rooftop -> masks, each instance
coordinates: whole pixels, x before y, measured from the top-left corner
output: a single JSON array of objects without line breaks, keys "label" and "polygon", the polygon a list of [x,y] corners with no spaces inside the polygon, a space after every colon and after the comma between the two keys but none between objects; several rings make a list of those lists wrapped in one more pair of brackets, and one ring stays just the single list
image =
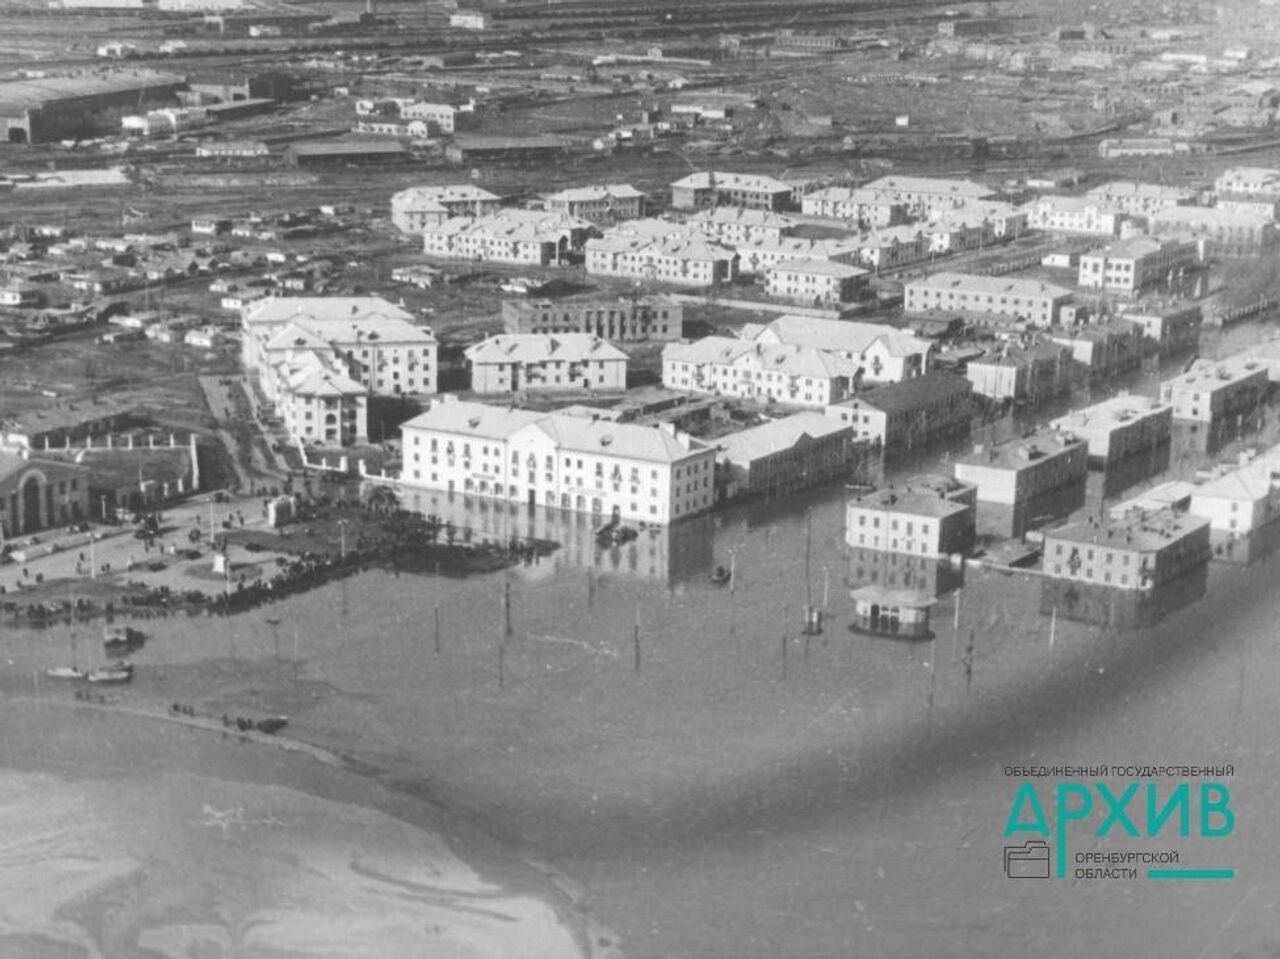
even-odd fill
[{"label": "rooftop", "polygon": [[754,192],[779,193],[792,193],[792,187],[783,181],[764,175],[714,171],[703,171],[693,173],[670,184],[674,188],[697,189],[709,189],[713,186],[718,189],[727,189]]},{"label": "rooftop", "polygon": [[842,279],[850,279],[866,275],[869,271],[841,263],[828,260],[798,259],[788,259],[768,268],[768,272],[793,273],[826,276]]},{"label": "rooftop", "polygon": [[381,154],[391,155],[408,154],[400,143],[389,140],[326,140],[302,141],[292,143],[285,149],[297,156],[335,156]]},{"label": "rooftop", "polygon": [[832,320],[793,315],[785,315],[774,320],[756,336],[756,342],[776,342],[797,345],[832,352],[862,354],[878,341],[882,341],[890,354],[896,356],[908,356],[927,353],[933,347],[930,342],[888,325],[841,320]]},{"label": "rooftop", "polygon": [[590,334],[571,333],[567,334],[502,334],[491,337],[468,348],[465,352],[467,359],[474,363],[537,363],[553,360],[572,362],[584,360],[602,360],[626,361],[628,355],[603,339]]},{"label": "rooftop", "polygon": [[1210,525],[1209,519],[1166,510],[1159,510],[1152,513],[1130,513],[1117,519],[1108,517],[1098,521],[1084,521],[1045,531],[1046,551],[1050,541],[1105,546],[1143,552],[1157,551]]},{"label": "rooftop", "polygon": [[942,518],[966,511],[972,507],[963,502],[948,497],[943,491],[936,489],[916,489],[909,486],[902,490],[888,489],[879,490],[850,501],[849,508],[877,509],[896,513],[934,518]]},{"label": "rooftop", "polygon": [[715,442],[721,454],[718,458],[734,463],[749,463],[792,448],[806,438],[820,439],[842,434],[851,435],[850,427],[820,413],[812,412],[802,412],[746,429],[740,432],[722,437]]},{"label": "rooftop", "polygon": [[1049,296],[1055,298],[1069,297],[1072,293],[1067,288],[1034,280],[1005,277],[983,276],[950,272],[941,272],[910,282],[906,286],[937,290],[963,290],[970,293],[995,296],[1010,295],[1026,297]]},{"label": "rooftop", "polygon": [[1172,410],[1171,405],[1150,397],[1123,394],[1103,401],[1088,407],[1076,410],[1051,422],[1054,428],[1067,431],[1090,431],[1114,428],[1143,418],[1161,415]]},{"label": "rooftop", "polygon": [[176,75],[143,70],[114,72],[106,75],[87,75],[40,78],[0,83],[0,111],[35,107],[63,99],[110,94],[163,86],[178,86],[184,83],[183,79]]},{"label": "rooftop", "polygon": [[968,379],[946,371],[935,371],[922,376],[911,377],[900,382],[880,386],[856,397],[843,401],[842,405],[865,404],[887,413],[904,412],[914,410],[937,400],[960,397],[972,393],[972,385]]},{"label": "rooftop", "polygon": [[1086,446],[1085,442],[1073,434],[1065,431],[1052,430],[1036,432],[1028,436],[990,445],[978,444],[971,453],[956,458],[956,466],[968,466],[992,469],[1017,470],[1022,469],[1032,463]]}]

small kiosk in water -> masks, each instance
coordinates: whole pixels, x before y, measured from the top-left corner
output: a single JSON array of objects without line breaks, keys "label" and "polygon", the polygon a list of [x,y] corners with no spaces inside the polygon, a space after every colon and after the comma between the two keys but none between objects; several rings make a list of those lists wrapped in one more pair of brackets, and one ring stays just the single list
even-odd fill
[{"label": "small kiosk in water", "polygon": [[851,629],[865,634],[913,639],[926,639],[931,637],[930,612],[937,599],[920,590],[887,588],[879,585],[867,585],[851,591],[855,613]]}]

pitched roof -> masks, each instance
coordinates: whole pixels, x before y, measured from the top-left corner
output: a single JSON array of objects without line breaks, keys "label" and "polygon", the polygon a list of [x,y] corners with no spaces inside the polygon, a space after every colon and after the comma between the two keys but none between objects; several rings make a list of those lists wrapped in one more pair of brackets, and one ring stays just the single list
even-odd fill
[{"label": "pitched roof", "polygon": [[572,362],[584,360],[610,361],[627,361],[627,355],[609,342],[591,334],[569,333],[565,334],[501,334],[493,336],[466,349],[464,356],[473,363],[537,363],[553,360]]},{"label": "pitched roof", "polygon": [[841,320],[832,320],[786,314],[771,322],[757,338],[757,342],[775,339],[779,342],[813,348],[825,351],[834,351],[852,354],[862,354],[877,341],[882,341],[892,356],[908,356],[927,353],[933,347],[930,342],[888,325]]},{"label": "pitched roof", "polygon": [[806,438],[819,439],[839,434],[851,435],[852,431],[849,426],[821,413],[803,412],[775,420],[720,438],[716,444],[724,459],[736,463],[748,463],[793,448]]},{"label": "pitched roof", "polygon": [[402,424],[402,429],[425,429],[472,436],[485,439],[503,439],[532,423],[536,422],[545,415],[534,411],[497,407],[468,401],[434,402],[430,409]]},{"label": "pitched roof", "polygon": [[538,420],[536,427],[553,439],[561,450],[596,454],[606,454],[652,462],[674,463],[710,449],[706,444],[686,436],[685,443],[661,427],[619,423],[602,420],[593,420],[582,417],[551,414]]}]

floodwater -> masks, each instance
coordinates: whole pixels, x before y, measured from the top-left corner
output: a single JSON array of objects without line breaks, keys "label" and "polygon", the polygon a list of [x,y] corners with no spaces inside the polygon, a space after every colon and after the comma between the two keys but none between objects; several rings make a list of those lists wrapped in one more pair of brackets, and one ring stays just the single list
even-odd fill
[{"label": "floodwater", "polygon": [[[291,713],[291,735],[358,759],[377,788],[408,799],[380,807],[402,817],[420,802],[418,825],[456,839],[451,816],[490,842],[459,841],[458,857],[484,846],[482,876],[504,886],[524,863],[546,864],[582,893],[573,900],[633,956],[773,957],[1107,955],[1266,956],[1280,945],[1280,826],[1269,814],[1280,780],[1273,730],[1280,726],[1277,577],[1280,557],[1262,547],[1179,585],[1153,607],[1131,610],[1105,594],[1068,601],[1035,575],[978,569],[943,578],[931,642],[907,643],[852,634],[849,587],[913,574],[892,558],[859,556],[845,545],[845,489],[827,489],[777,502],[742,505],[604,551],[595,546],[590,519],[474,503],[466,514],[481,539],[533,532],[566,544],[541,563],[463,580],[373,571],[238,617],[155,619],[130,698],[176,689],[203,705]],[[1002,835],[1014,789],[1007,765],[1232,763],[1233,835],[1182,843],[1183,865],[1235,868],[1234,881],[1163,883],[1142,879],[1011,881],[1002,872]],[[306,771],[307,760],[263,760],[259,746],[206,746],[223,803],[271,785],[340,801],[352,786]],[[17,695],[31,670],[66,661],[67,630],[6,631],[0,637],[6,684]],[[9,766],[41,773],[39,731],[26,726],[0,756]],[[800,637],[801,608],[825,603],[829,618],[821,636]],[[919,458],[889,474],[891,483],[941,464]],[[712,586],[709,571],[732,561],[735,588]],[[1093,851],[1138,847],[1119,838],[1089,839],[1080,847]],[[427,513],[465,509],[419,493]],[[494,938],[477,955],[521,955]],[[520,915],[550,937],[544,918],[531,907]],[[254,864],[233,863],[214,884]],[[364,918],[376,928],[376,902]]]}]

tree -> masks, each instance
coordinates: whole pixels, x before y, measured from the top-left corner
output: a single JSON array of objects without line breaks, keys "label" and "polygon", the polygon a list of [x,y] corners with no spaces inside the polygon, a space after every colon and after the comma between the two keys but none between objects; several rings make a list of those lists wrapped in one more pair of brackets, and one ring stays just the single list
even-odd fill
[{"label": "tree", "polygon": [[394,513],[400,509],[399,497],[391,487],[382,485],[373,485],[366,495],[365,504],[367,508],[377,513]]}]

